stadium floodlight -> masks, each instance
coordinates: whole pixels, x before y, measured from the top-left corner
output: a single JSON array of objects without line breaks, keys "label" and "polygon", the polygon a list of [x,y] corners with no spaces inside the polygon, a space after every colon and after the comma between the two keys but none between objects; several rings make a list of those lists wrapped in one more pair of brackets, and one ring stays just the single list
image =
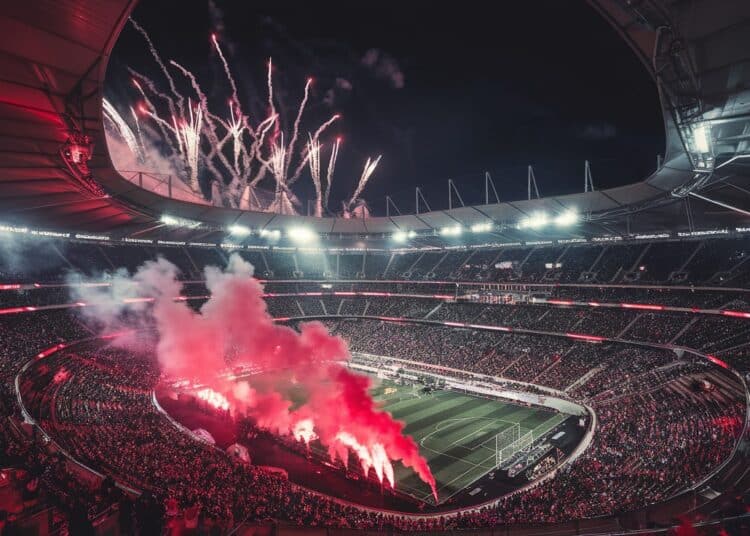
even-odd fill
[{"label": "stadium floodlight", "polygon": [[577,212],[573,210],[568,210],[559,214],[555,217],[554,222],[557,226],[564,227],[570,226],[576,224],[579,220],[579,216]]},{"label": "stadium floodlight", "polygon": [[261,237],[268,238],[266,239],[273,240],[278,240],[281,236],[281,231],[277,229],[272,230],[266,229],[261,229],[259,233]]},{"label": "stadium floodlight", "polygon": [[452,226],[447,226],[440,229],[440,235],[445,236],[459,236],[462,234],[463,230],[460,225],[457,224]]},{"label": "stadium floodlight", "polygon": [[188,219],[178,217],[166,214],[163,214],[160,218],[160,222],[166,225],[173,226],[185,227],[190,228],[196,228],[200,226],[201,222],[196,221]]},{"label": "stadium floodlight", "polygon": [[416,231],[412,230],[407,231],[403,230],[400,230],[395,232],[392,236],[393,240],[398,243],[403,243],[412,238],[416,237],[417,235]]},{"label": "stadium floodlight", "polygon": [[522,219],[518,224],[518,228],[521,229],[529,228],[532,229],[538,229],[545,226],[549,223],[549,218],[547,214],[543,212],[539,211],[531,214],[526,218]]},{"label": "stadium floodlight", "polygon": [[318,236],[313,230],[307,227],[292,227],[287,229],[286,234],[289,239],[295,242],[300,243],[304,243],[313,241],[317,240]]},{"label": "stadium floodlight", "polygon": [[705,123],[700,123],[693,127],[693,137],[695,149],[698,153],[705,154],[711,153],[711,137],[710,126]]},{"label": "stadium floodlight", "polygon": [[251,234],[251,229],[243,225],[237,224],[233,224],[228,227],[228,230],[231,235],[238,236],[247,236]]},{"label": "stadium floodlight", "polygon": [[392,239],[396,242],[399,243],[403,243],[407,241],[408,236],[406,231],[397,231],[392,235]]},{"label": "stadium floodlight", "polygon": [[493,224],[490,222],[484,222],[486,223],[481,223],[475,224],[471,226],[471,231],[474,233],[478,233],[487,232],[492,230]]}]

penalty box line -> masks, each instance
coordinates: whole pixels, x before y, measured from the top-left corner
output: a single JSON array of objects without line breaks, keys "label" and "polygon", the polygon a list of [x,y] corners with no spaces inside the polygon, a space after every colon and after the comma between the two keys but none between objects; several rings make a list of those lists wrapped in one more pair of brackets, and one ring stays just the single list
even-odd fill
[{"label": "penalty box line", "polygon": [[[504,430],[506,430],[517,423],[512,422],[497,418],[498,419],[494,419],[490,417],[468,417],[468,419],[491,419],[489,422],[482,426],[478,429],[456,440],[447,446],[451,447],[464,441],[473,435],[477,434],[485,428],[491,425],[499,423],[509,424],[510,426]],[[458,445],[469,450],[473,452],[474,451],[479,449],[484,443],[475,448],[473,448],[466,446]]]},{"label": "penalty box line", "polygon": [[[549,428],[542,433],[537,435],[537,437],[534,437],[534,433],[538,430],[545,428],[549,422],[557,418],[561,414],[557,414],[552,416],[545,420],[535,427],[533,428],[520,427],[520,422],[519,427],[521,431],[520,437],[522,437],[526,434],[530,432],[532,433],[532,443],[537,441],[543,435],[556,426],[561,423],[556,423],[553,427]],[[480,448],[487,450],[490,450],[494,452],[496,450],[485,445],[494,438],[491,438],[481,444]],[[500,448],[504,448],[512,444],[511,442]]]},{"label": "penalty box line", "polygon": [[[491,448],[486,445],[495,439],[495,435],[494,437],[489,438],[480,445],[477,449],[481,449],[490,450],[495,453],[495,448]],[[520,434],[519,438],[524,436],[528,432],[535,430],[540,427],[531,429],[519,426]],[[499,448],[504,448],[511,445],[515,440],[514,440]],[[518,424],[517,422],[513,424]]]}]

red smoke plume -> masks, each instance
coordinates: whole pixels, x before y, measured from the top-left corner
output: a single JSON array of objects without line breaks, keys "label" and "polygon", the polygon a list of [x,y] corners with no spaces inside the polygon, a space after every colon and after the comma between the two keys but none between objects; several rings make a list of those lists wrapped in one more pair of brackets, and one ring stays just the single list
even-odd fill
[{"label": "red smoke plume", "polygon": [[[378,408],[368,393],[370,380],[347,369],[342,363],[352,358],[342,338],[332,336],[320,322],[302,323],[299,332],[275,323],[267,310],[261,283],[252,277],[254,267],[234,253],[225,271],[212,267],[205,268],[206,284],[212,297],[196,313],[182,301],[174,301],[173,297],[180,294],[181,284],[177,279],[178,269],[163,258],[145,263],[133,277],[139,284],[139,291],[156,298],[150,311],[158,330],[157,355],[163,371],[172,376],[200,381],[228,399],[234,412],[245,413],[255,419],[259,426],[283,434],[306,438],[317,436],[328,449],[332,458],[339,457],[346,463],[349,449],[357,454],[366,472],[373,467],[380,479],[387,478],[393,486],[392,460],[401,460],[404,465],[413,469],[432,489],[437,501],[434,477],[412,438],[403,434],[403,424]],[[248,365],[265,371],[273,380],[256,390],[247,383],[233,383],[218,376],[229,365]],[[307,402],[292,411],[292,402],[283,386],[292,385],[305,391]]]}]

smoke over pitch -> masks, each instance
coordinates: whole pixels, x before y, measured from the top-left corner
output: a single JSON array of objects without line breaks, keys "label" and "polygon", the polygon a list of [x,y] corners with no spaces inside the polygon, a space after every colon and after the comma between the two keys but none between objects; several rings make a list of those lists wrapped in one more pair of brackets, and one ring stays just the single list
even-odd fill
[{"label": "smoke over pitch", "polygon": [[[157,330],[157,356],[163,371],[169,375],[199,381],[226,399],[234,412],[245,413],[256,420],[259,426],[306,441],[317,438],[327,447],[332,458],[340,457],[346,463],[349,450],[358,456],[366,472],[373,468],[380,479],[394,483],[391,461],[401,460],[404,465],[411,468],[435,491],[434,477],[413,440],[403,434],[403,424],[378,409],[368,392],[369,378],[353,373],[341,363],[351,358],[344,340],[330,334],[320,322],[303,323],[298,331],[275,323],[267,311],[261,283],[253,277],[253,266],[234,253],[225,271],[212,266],[205,269],[205,280],[211,296],[198,312],[189,308],[184,301],[175,301],[182,288],[177,267],[162,258],[145,263],[128,282],[137,284],[138,294],[155,298],[153,306],[143,307],[140,313],[155,323]],[[228,367],[242,364],[264,370],[271,379],[260,388],[219,378],[219,373]],[[122,319],[122,297],[106,296],[99,292],[94,301],[101,302],[111,298],[113,304],[99,310]],[[285,387],[293,384],[306,393],[306,403],[293,409]],[[104,324],[115,325],[115,318],[104,318]]]}]

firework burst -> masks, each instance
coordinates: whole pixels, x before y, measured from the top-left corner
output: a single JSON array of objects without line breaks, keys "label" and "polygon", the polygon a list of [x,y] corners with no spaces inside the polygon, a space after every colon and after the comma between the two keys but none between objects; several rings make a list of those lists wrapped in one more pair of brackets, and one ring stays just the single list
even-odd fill
[{"label": "firework burst", "polygon": [[189,101],[188,107],[189,111],[189,120],[180,120],[173,118],[174,129],[178,140],[180,152],[183,155],[189,171],[190,177],[190,186],[195,191],[199,190],[198,177],[198,170],[200,151],[200,140],[202,124],[202,109],[198,107],[194,109]]},{"label": "firework burst", "polygon": [[374,160],[368,157],[365,164],[356,189],[349,201],[345,203],[345,209],[349,210],[359,198],[381,159],[382,155],[380,155]]},{"label": "firework burst", "polygon": [[140,141],[140,129],[134,109],[130,108],[135,121],[138,137],[125,120],[107,99],[103,99],[103,112],[104,118],[110,122],[113,127],[125,142],[130,150],[140,163],[144,161],[144,153],[142,144]]},{"label": "firework burst", "polygon": [[[302,97],[288,131],[284,132],[284,124],[275,104],[273,60],[269,58],[266,72],[267,114],[253,119],[242,109],[236,80],[216,35],[211,36],[211,43],[220,61],[231,92],[228,102],[228,112],[213,113],[207,97],[193,72],[172,60],[164,61],[144,28],[131,19],[132,26],[144,38],[149,51],[167,82],[167,91],[160,90],[156,82],[139,72],[129,69],[141,102],[135,108],[131,107],[133,128],[109,101],[105,101],[105,116],[113,133],[122,138],[140,164],[163,159],[161,151],[165,149],[179,160],[181,169],[180,177],[196,195],[201,195],[201,184],[210,184],[211,203],[237,208],[288,213],[294,213],[300,204],[291,188],[308,168],[316,193],[316,215],[321,216],[327,209],[340,141],[336,140],[332,145],[325,182],[322,177],[320,163],[321,139],[340,116],[336,113],[310,131],[307,143],[299,143],[307,106],[311,96],[312,78],[307,78]],[[262,204],[254,190],[267,183],[269,179],[273,181],[274,198]],[[380,158],[367,164],[351,202],[359,196]],[[189,87],[189,91],[183,91],[169,69],[183,76]]]}]

